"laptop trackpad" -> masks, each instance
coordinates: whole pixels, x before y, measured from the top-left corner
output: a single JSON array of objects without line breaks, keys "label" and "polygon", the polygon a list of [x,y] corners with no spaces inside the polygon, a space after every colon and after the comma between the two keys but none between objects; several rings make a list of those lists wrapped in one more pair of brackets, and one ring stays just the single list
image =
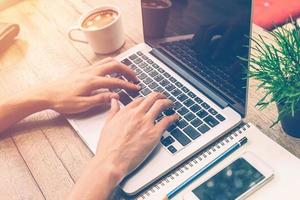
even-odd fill
[{"label": "laptop trackpad", "polygon": [[94,108],[87,112],[79,114],[67,116],[68,120],[77,132],[78,134],[94,154],[96,151],[97,146],[101,131],[105,123],[108,112],[111,106],[107,105],[106,106],[102,106],[95,108]]}]

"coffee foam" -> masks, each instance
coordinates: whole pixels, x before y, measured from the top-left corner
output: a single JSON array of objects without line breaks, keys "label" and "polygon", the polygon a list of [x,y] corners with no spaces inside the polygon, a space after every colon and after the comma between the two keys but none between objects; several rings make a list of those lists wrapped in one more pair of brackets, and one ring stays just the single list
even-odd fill
[{"label": "coffee foam", "polygon": [[83,22],[82,25],[83,28],[90,29],[98,29],[104,27],[109,24],[113,22],[118,16],[118,14],[116,11],[109,9],[105,10],[103,10],[96,12],[93,13],[87,17],[86,18]]}]

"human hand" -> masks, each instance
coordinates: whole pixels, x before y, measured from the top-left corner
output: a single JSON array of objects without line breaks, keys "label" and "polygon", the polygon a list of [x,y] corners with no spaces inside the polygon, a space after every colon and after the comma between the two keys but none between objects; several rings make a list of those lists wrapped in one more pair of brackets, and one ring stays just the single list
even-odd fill
[{"label": "human hand", "polygon": [[[94,65],[88,67],[75,70],[61,78],[50,82],[35,90],[38,96],[43,96],[48,100],[49,108],[61,113],[68,114],[86,111],[101,104],[110,103],[112,98],[118,99],[118,94],[108,91],[99,93],[95,93],[96,90],[103,89],[109,89],[120,88],[128,90],[138,90],[140,87],[130,82],[138,82],[134,72],[128,67],[111,58],[107,58]],[[129,81],[122,80],[117,78],[108,77],[106,76],[115,73],[124,75]]]},{"label": "human hand", "polygon": [[160,113],[172,105],[172,102],[163,95],[159,93],[152,93],[145,98],[138,98],[120,110],[117,100],[112,99],[111,104],[111,110],[99,140],[96,155],[96,159],[100,159],[102,163],[110,163],[111,168],[115,170],[119,176],[119,181],[126,175],[136,168],[147,156],[159,142],[162,134],[170,124],[178,120],[178,115],[175,114],[170,116],[165,117],[155,124],[155,120]]}]

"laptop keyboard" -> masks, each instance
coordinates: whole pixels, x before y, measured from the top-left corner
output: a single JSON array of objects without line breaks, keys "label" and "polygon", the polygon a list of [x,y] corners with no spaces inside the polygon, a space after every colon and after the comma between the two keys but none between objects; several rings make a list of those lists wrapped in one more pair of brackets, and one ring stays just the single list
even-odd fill
[{"label": "laptop keyboard", "polygon": [[236,100],[236,101],[244,103],[243,93],[227,80],[231,79],[229,75],[216,66],[211,64],[202,64],[199,60],[195,59],[197,57],[197,53],[192,49],[192,39],[188,39],[186,40],[182,40],[170,42],[167,42],[160,44],[165,50],[178,58],[184,63],[201,75],[203,77],[220,89],[222,91],[228,94]]},{"label": "laptop keyboard", "polygon": [[[169,126],[167,130],[161,138],[161,143],[169,152],[173,154],[186,146],[199,137],[225,120],[225,117],[220,114],[200,98],[173,77],[170,74],[160,67],[140,51],[133,54],[121,61],[124,64],[130,67],[136,74],[140,81],[139,85],[143,88],[138,92],[128,92],[120,89],[116,91],[120,97],[120,101],[125,105],[129,104],[134,99],[138,97],[146,96],[154,91],[162,93],[168,98],[173,101],[174,105],[172,108],[167,109],[158,116],[156,122],[160,121],[164,116],[168,116],[176,113],[180,116],[180,120]],[[119,78],[125,79],[123,76]]]}]

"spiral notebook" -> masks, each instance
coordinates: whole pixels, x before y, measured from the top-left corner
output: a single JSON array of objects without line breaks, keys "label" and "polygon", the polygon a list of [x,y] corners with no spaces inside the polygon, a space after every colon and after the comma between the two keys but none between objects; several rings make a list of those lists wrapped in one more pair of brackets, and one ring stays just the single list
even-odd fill
[{"label": "spiral notebook", "polygon": [[245,131],[251,126],[248,124],[243,124],[238,127],[218,140],[214,143],[205,149],[171,172],[167,175],[162,178],[158,181],[151,187],[147,189],[135,199],[139,199],[137,200],[159,199],[160,194],[166,194],[173,189],[178,185],[191,176],[204,166],[211,161],[244,136],[245,136]]},{"label": "spiral notebook", "polygon": [[182,199],[185,192],[190,191],[204,180],[223,168],[243,153],[250,151],[254,153],[272,167],[275,173],[273,180],[254,194],[255,195],[251,195],[251,199],[273,199],[281,196],[284,199],[297,199],[297,188],[293,182],[299,182],[300,178],[300,160],[269,138],[253,125],[250,123],[248,124],[242,124],[238,127],[224,136],[214,143],[165,176],[139,194],[140,195],[129,199],[146,200],[160,200],[170,191],[194,174],[204,166],[209,163],[215,158],[245,136],[248,138],[248,143],[242,147],[219,164],[201,177],[193,183],[171,200]]}]

